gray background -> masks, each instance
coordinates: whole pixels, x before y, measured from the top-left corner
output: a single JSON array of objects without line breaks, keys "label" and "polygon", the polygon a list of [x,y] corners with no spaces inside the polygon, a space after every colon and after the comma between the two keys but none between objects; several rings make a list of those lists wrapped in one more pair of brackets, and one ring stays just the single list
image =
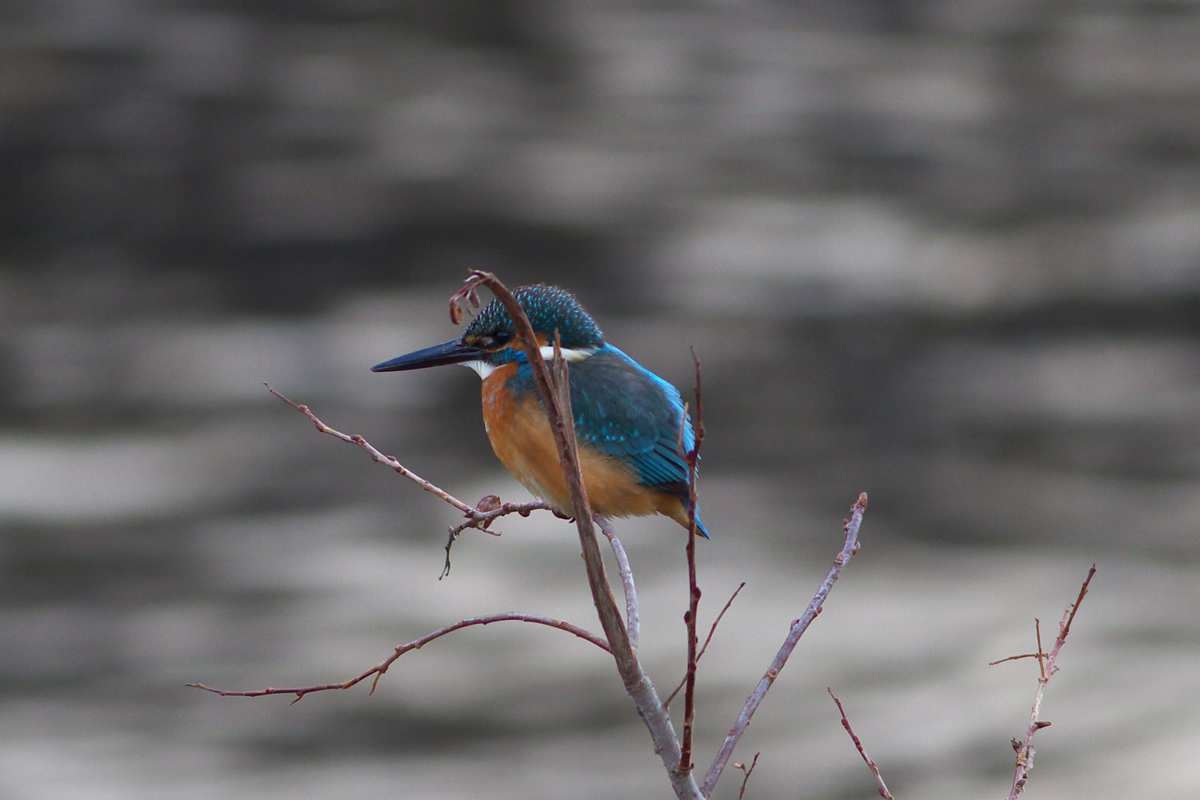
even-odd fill
[{"label": "gray background", "polygon": [[[222,699],[182,687],[189,680],[238,689],[344,680],[385,657],[393,645],[466,616],[512,610],[561,616],[595,628],[572,530],[548,517],[503,522],[504,537],[465,536],[449,579],[437,582],[450,509],[312,426],[262,389],[264,380],[462,497],[527,497],[493,459],[479,421],[477,379],[464,369],[372,376],[368,365],[455,336],[444,305],[470,267],[493,269],[511,284],[545,279],[576,290],[616,345],[686,390],[693,344],[704,362],[708,426],[701,505],[715,540],[701,545],[702,624],[747,580],[701,666],[698,762],[703,766],[838,548],[841,521],[860,490],[872,497],[860,553],[743,741],[738,758],[762,751],[749,798],[871,797],[874,790],[824,691],[833,685],[898,797],[1002,798],[1037,681],[1033,663],[986,664],[1032,648],[1035,616],[1048,639],[1092,561],[1101,569],[1048,694],[1031,798],[1187,797],[1199,794],[1197,519],[1200,502],[1200,11],[1194,2],[931,0],[705,3],[11,0],[0,6],[0,798],[593,798],[670,796],[660,767],[606,656],[561,633],[512,624],[471,630],[403,658],[371,697],[363,690],[304,699]],[[659,688],[682,674],[684,591],[681,530],[661,518],[620,525],[642,588],[643,658]],[[735,773],[717,794],[737,797]]]}]

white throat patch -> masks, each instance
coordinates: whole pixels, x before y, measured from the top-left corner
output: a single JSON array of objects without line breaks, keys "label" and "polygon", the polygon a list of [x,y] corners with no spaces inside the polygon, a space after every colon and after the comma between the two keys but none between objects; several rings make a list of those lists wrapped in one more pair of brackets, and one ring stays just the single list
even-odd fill
[{"label": "white throat patch", "polygon": [[463,366],[470,368],[477,372],[481,379],[485,379],[496,370],[496,366],[487,363],[481,360],[471,360],[473,361],[462,362]]}]

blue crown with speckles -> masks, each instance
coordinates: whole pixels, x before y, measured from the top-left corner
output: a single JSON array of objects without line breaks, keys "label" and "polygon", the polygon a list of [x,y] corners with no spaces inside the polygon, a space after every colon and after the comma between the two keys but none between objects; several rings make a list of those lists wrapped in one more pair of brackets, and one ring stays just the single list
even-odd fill
[{"label": "blue crown with speckles", "polygon": [[[528,317],[534,332],[552,337],[554,331],[558,330],[563,349],[595,349],[604,345],[603,333],[573,294],[558,287],[541,284],[517,287],[511,292]],[[511,341],[514,333],[514,325],[506,309],[498,300],[492,300],[468,326],[464,338],[494,336],[501,331],[508,333],[507,339]]]}]

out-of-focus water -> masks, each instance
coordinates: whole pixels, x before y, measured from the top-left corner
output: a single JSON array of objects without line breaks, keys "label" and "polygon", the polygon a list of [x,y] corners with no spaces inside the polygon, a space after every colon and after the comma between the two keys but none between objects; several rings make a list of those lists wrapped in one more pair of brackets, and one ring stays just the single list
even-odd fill
[{"label": "out-of-focus water", "polygon": [[[413,375],[370,375],[367,364],[450,334],[437,289],[354,302],[304,322],[263,319],[27,331],[8,340],[16,361],[26,365],[29,410],[49,404],[59,361],[45,355],[51,338],[62,351],[97,353],[129,374],[105,407],[155,410],[51,432],[15,430],[1,438],[4,604],[0,612],[0,787],[5,797],[310,797],[377,792],[428,798],[645,796],[666,793],[661,769],[605,655],[569,635],[511,623],[461,632],[402,658],[371,696],[363,689],[304,698],[224,699],[182,687],[191,680],[236,690],[345,680],[386,657],[394,645],[465,617],[512,610],[555,616],[596,628],[571,526],[547,516],[503,521],[500,539],[468,533],[455,547],[453,573],[439,581],[450,508],[330,437],[260,387],[265,379],[343,431],[359,433],[463,498],[526,496],[488,454],[475,405],[476,377],[458,368]],[[1188,438],[1175,442],[1173,475],[1103,473],[1052,445],[1081,444],[1047,423],[1070,417],[1100,442],[1118,425],[1189,416],[1186,344],[1173,339],[1040,344],[1024,357],[1005,345],[936,341],[906,356],[920,375],[891,411],[911,435],[875,441],[885,419],[798,432],[804,405],[767,408],[780,393],[858,395],[862,373],[849,364],[839,385],[811,388],[801,370],[784,386],[773,352],[745,359],[766,326],[680,316],[670,321],[614,319],[610,339],[684,383],[688,356],[663,341],[694,341],[704,360],[709,438],[702,502],[714,539],[699,548],[705,625],[741,581],[747,582],[701,665],[698,764],[712,751],[837,551],[848,504],[861,489],[872,496],[859,553],[757,717],[738,757],[763,753],[751,784],[757,796],[834,796],[872,789],[824,689],[833,686],[895,791],[936,797],[987,797],[1003,792],[1012,759],[1008,739],[1022,731],[1037,680],[1032,661],[988,667],[987,662],[1034,648],[1034,616],[1047,639],[1093,560],[1100,570],[1047,695],[1035,779],[1038,792],[1064,797],[1183,793],[1199,778],[1182,755],[1198,736],[1192,713],[1199,601],[1189,524],[1194,485],[1183,477]],[[645,661],[657,686],[668,689],[681,675],[685,596],[681,532],[664,519],[620,524],[639,581]],[[1004,456],[982,446],[1013,416],[1032,442],[1027,452]],[[1141,384],[1123,389],[1119,375],[1151,375],[1178,395],[1143,408]],[[77,397],[92,398],[110,373],[74,368]],[[980,429],[979,438],[947,441],[924,428],[937,422]],[[817,347],[809,349],[814,375],[837,373]],[[746,393],[747,376],[762,376],[763,391]],[[989,384],[1003,370],[1034,375]],[[1151,446],[1126,434],[1124,449]],[[1091,391],[1059,390],[1071,378]],[[736,796],[735,775],[720,796]]]},{"label": "out-of-focus water", "polygon": [[[468,616],[513,610],[561,617],[595,629],[573,530],[548,516],[503,521],[501,538],[469,533],[456,545],[452,575],[439,582],[450,509],[314,426],[263,389],[264,381],[463,498],[527,496],[495,463],[479,421],[477,378],[464,369],[373,376],[370,364],[454,336],[445,302],[471,267],[491,268],[512,285],[541,279],[577,290],[615,344],[686,391],[692,380],[691,344],[703,361],[707,436],[701,493],[712,541],[700,545],[703,625],[745,581],[700,667],[697,763],[702,769],[840,546],[842,517],[861,490],[871,495],[862,548],[765,703],[735,757],[761,755],[748,798],[869,796],[875,791],[824,689],[834,687],[897,797],[1004,797],[1037,683],[1033,662],[986,663],[1033,649],[1035,617],[1046,641],[1093,561],[1100,568],[1048,690],[1030,792],[1047,799],[1200,796],[1195,665],[1200,662],[1197,521],[1200,517],[1200,15],[1186,3],[1024,4],[954,1],[712,4],[442,2],[23,2],[0,5],[0,800],[143,798],[595,798],[669,796],[662,770],[606,656],[565,633],[510,623],[463,631],[403,657],[378,687],[304,698],[225,699],[183,687],[191,680],[233,689],[343,681],[385,658],[395,645]],[[670,521],[620,524],[640,584],[644,663],[665,692],[683,672],[684,537]],[[738,774],[728,774],[715,797],[737,797]]]}]

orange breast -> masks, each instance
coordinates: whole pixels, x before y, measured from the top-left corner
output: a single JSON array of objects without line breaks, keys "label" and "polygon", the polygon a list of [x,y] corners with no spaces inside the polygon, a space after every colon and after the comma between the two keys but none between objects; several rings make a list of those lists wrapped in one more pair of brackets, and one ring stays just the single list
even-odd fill
[{"label": "orange breast", "polygon": [[[565,513],[573,513],[570,496],[544,409],[533,392],[515,401],[505,385],[518,369],[515,364],[497,369],[483,381],[483,419],[494,452],[507,469],[533,493]],[[678,499],[638,484],[635,471],[616,458],[599,453],[581,439],[579,445],[580,466],[589,500],[594,511],[606,517],[642,516],[657,513],[665,514],[687,527],[687,515]]]}]

